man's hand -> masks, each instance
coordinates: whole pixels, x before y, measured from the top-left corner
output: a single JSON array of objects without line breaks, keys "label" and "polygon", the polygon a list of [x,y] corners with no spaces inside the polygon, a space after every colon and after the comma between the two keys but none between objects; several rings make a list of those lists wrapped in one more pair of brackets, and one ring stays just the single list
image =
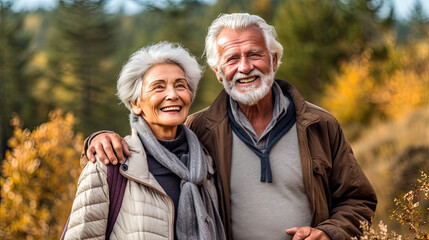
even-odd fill
[{"label": "man's hand", "polygon": [[309,227],[310,226],[305,226],[307,227],[297,227],[285,230],[288,235],[293,235],[293,239],[291,240],[304,240],[302,239],[311,240],[330,240],[330,239],[326,234],[326,233],[318,229]]},{"label": "man's hand", "polygon": [[116,165],[118,162],[121,163],[124,161],[124,156],[130,156],[130,151],[125,141],[122,137],[115,133],[100,133],[94,137],[91,141],[89,146],[86,152],[86,155],[89,160],[94,163],[96,161],[94,154],[96,153],[99,159],[106,165],[110,163]]}]

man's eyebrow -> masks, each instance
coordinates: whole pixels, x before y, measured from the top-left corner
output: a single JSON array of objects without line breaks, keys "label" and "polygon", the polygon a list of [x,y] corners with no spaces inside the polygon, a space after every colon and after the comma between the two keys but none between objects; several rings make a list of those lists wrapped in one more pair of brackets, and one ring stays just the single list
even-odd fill
[{"label": "man's eyebrow", "polygon": [[239,55],[237,52],[232,52],[230,53],[226,53],[224,56],[225,60],[226,59]]},{"label": "man's eyebrow", "polygon": [[248,53],[259,53],[264,51],[261,49],[252,49],[247,52]]},{"label": "man's eyebrow", "polygon": [[[254,53],[259,53],[263,52],[263,50],[259,48],[253,48],[255,49],[251,49],[245,52],[245,54]],[[228,53],[224,54],[224,58],[227,59],[228,59],[235,56],[240,55],[242,54],[235,52],[231,52],[233,53]]]}]

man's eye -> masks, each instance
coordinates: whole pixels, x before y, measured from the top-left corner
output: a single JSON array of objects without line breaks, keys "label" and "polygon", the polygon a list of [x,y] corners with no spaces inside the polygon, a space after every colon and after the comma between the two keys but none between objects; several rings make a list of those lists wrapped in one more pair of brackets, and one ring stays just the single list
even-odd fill
[{"label": "man's eye", "polygon": [[227,59],[227,62],[230,63],[238,61],[238,58],[234,57]]},{"label": "man's eye", "polygon": [[251,54],[250,53],[250,58],[258,58],[262,55],[255,53]]}]

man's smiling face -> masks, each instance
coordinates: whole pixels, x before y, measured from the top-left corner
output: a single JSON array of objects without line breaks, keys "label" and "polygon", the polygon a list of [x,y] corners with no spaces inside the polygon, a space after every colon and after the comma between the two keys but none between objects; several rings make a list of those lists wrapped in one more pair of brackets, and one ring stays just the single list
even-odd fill
[{"label": "man's smiling face", "polygon": [[228,28],[224,28],[219,34],[217,38],[216,44],[219,55],[219,67],[214,69],[217,75],[219,81],[223,83],[225,89],[234,100],[246,105],[254,105],[268,93],[274,80],[274,73],[277,68],[277,61],[271,57],[266,45],[262,31],[258,28],[256,26],[240,30],[235,30]]}]

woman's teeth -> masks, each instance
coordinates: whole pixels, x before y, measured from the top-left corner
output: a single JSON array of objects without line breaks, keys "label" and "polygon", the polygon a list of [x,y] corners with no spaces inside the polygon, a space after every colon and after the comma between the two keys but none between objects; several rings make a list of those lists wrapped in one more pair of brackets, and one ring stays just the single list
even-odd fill
[{"label": "woman's teeth", "polygon": [[181,107],[179,106],[169,106],[171,107],[167,107],[161,108],[161,111],[180,111]]}]

